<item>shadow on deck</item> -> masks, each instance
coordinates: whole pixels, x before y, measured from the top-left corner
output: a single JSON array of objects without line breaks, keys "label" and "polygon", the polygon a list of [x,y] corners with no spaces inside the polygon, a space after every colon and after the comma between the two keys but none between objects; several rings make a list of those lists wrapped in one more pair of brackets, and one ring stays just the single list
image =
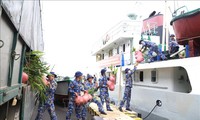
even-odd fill
[{"label": "shadow on deck", "polygon": [[[65,106],[63,105],[58,104],[60,105],[56,104],[55,104],[55,107],[58,120],[66,120],[66,117],[67,107],[63,107]],[[50,117],[47,110],[46,110],[43,116],[43,120],[50,120]],[[35,120],[36,114],[37,116],[37,111],[38,107],[36,106],[34,109],[33,116],[32,114],[31,120]],[[92,118],[92,117],[89,113],[88,111],[87,114],[87,120],[91,120]],[[74,111],[72,116],[71,119],[72,120],[77,120],[75,115],[75,111]]]}]

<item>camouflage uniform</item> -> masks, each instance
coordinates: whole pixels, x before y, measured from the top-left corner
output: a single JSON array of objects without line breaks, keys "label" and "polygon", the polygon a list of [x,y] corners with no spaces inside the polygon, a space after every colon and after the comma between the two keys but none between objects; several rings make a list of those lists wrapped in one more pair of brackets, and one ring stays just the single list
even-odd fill
[{"label": "camouflage uniform", "polygon": [[[86,120],[87,111],[86,107],[87,108],[86,104],[84,105],[82,105],[82,120]],[[82,87],[83,89],[85,84],[85,83],[82,83]],[[84,89],[84,90],[85,90],[86,89]]]},{"label": "camouflage uniform", "polygon": [[[98,107],[99,111],[99,112],[103,112],[104,111],[103,108],[102,104],[96,99],[94,98],[90,101],[96,103]],[[85,85],[85,90],[90,90],[88,89],[96,88],[95,84],[93,83],[91,83],[87,81]]]},{"label": "camouflage uniform", "polygon": [[149,48],[148,53],[148,55],[147,55],[150,60],[150,62],[153,62],[154,61],[153,56],[153,52],[154,52],[162,58],[163,60],[166,59],[165,55],[161,52],[163,51],[160,51],[157,45],[156,44],[156,43],[149,41],[144,41],[140,44],[142,44],[142,48],[143,47]]},{"label": "camouflage uniform", "polygon": [[57,86],[57,84],[55,80],[51,80],[53,81],[50,81],[50,86],[47,90],[46,93],[47,99],[43,105],[41,102],[39,103],[38,112],[37,116],[35,120],[42,120],[42,117],[46,109],[48,109],[48,112],[50,115],[51,120],[57,120],[57,117],[55,111],[54,100],[54,96]]},{"label": "camouflage uniform", "polygon": [[[175,38],[174,40],[170,40],[169,45],[170,54],[171,54],[175,53],[179,51],[179,45],[176,41]],[[179,57],[177,53],[176,58]]]},{"label": "camouflage uniform", "polygon": [[107,79],[106,75],[103,75],[99,80],[100,94],[100,98],[103,106],[104,102],[106,102],[106,106],[107,110],[111,110],[110,106],[110,102],[108,90],[107,84],[108,78]]},{"label": "camouflage uniform", "polygon": [[126,77],[125,88],[123,100],[120,102],[120,107],[121,109],[124,105],[124,104],[126,100],[126,109],[130,109],[130,105],[131,95],[132,81],[132,74],[135,72],[136,68],[135,66],[134,70],[126,73]]},{"label": "camouflage uniform", "polygon": [[97,81],[97,79],[95,75],[94,77],[94,83],[98,82]]},{"label": "camouflage uniform", "polygon": [[76,116],[78,120],[85,120],[86,116],[86,110],[84,105],[81,105],[79,106],[75,104],[75,99],[76,97],[75,92],[79,94],[77,95],[80,95],[80,92],[83,91],[84,91],[81,81],[77,81],[76,79],[69,84],[69,89],[68,87],[70,95],[71,96],[68,104],[68,110],[66,116],[66,120],[70,120],[71,116],[73,112],[74,106],[75,108]]}]

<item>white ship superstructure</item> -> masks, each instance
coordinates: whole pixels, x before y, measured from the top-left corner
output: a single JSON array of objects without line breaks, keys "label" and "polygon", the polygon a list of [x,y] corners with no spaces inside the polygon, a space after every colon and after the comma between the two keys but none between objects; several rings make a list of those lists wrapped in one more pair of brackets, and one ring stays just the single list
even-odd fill
[{"label": "white ship superstructure", "polygon": [[[198,75],[200,67],[199,60],[200,62],[200,56],[193,57],[189,57],[186,54],[187,58],[152,62],[153,63],[147,63],[143,62],[137,66],[137,70],[132,78],[134,79],[132,91],[131,108],[140,113],[142,113],[142,117],[144,117],[153,109],[156,104],[156,100],[160,100],[160,107],[156,106],[152,113],[146,120],[200,120],[200,86],[199,88],[200,82],[198,79]],[[92,54],[96,56],[96,60],[98,67],[99,71],[103,68],[107,68],[112,65],[119,68],[118,70],[116,83],[115,87],[115,91],[110,92],[110,97],[117,105],[122,98],[124,91],[125,75],[124,71],[126,67],[133,69],[135,61],[134,56],[132,49],[134,47],[138,48],[138,43],[141,38],[142,28],[142,21],[132,21],[123,21],[118,24],[109,31],[98,41],[94,47]],[[156,36],[152,41],[156,39],[158,45],[165,43],[163,40],[164,37],[160,37]],[[158,30],[162,29],[162,26],[156,28]],[[163,51],[167,48],[161,46]],[[149,29],[154,30],[155,27]],[[152,36],[149,37],[153,38]]]},{"label": "white ship superstructure", "polygon": [[133,46],[137,45],[139,43],[137,43],[141,36],[140,35],[142,27],[142,23],[141,21],[133,20],[125,20],[120,22],[116,25],[103,36],[102,37],[101,39],[97,41],[93,47],[92,54],[96,56],[96,59],[97,65],[99,68],[103,68],[111,66],[111,65],[116,66],[120,66],[121,62],[121,57],[123,53],[124,56],[124,61],[123,61],[125,65],[129,65],[134,62],[134,57],[132,53]]}]

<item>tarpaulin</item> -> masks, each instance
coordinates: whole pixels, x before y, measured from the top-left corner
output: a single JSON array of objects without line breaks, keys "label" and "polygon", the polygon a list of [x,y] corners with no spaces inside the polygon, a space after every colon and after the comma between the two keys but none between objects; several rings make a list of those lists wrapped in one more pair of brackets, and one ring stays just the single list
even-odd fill
[{"label": "tarpaulin", "polygon": [[[2,7],[5,9],[13,23],[17,30],[19,30],[20,35],[24,38],[24,40],[29,47],[33,50],[38,50],[42,51],[44,50],[44,46],[42,28],[41,10],[40,1],[38,0],[33,0],[29,1],[25,0],[15,0],[17,1],[9,0],[2,0]],[[21,16],[21,21],[20,19]]]}]

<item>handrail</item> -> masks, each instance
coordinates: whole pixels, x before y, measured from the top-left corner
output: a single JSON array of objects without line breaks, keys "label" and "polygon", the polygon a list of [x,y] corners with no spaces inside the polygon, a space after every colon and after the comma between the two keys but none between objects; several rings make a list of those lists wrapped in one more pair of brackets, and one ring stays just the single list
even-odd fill
[{"label": "handrail", "polygon": [[188,12],[188,8],[185,6],[183,6],[179,8],[173,12],[172,17],[176,17],[177,16],[177,12],[180,10],[184,8],[186,8],[187,11],[185,12]]},{"label": "handrail", "polygon": [[147,87],[152,88],[164,89],[168,89],[168,87],[156,86],[146,85],[136,84],[132,84],[135,86]]}]

